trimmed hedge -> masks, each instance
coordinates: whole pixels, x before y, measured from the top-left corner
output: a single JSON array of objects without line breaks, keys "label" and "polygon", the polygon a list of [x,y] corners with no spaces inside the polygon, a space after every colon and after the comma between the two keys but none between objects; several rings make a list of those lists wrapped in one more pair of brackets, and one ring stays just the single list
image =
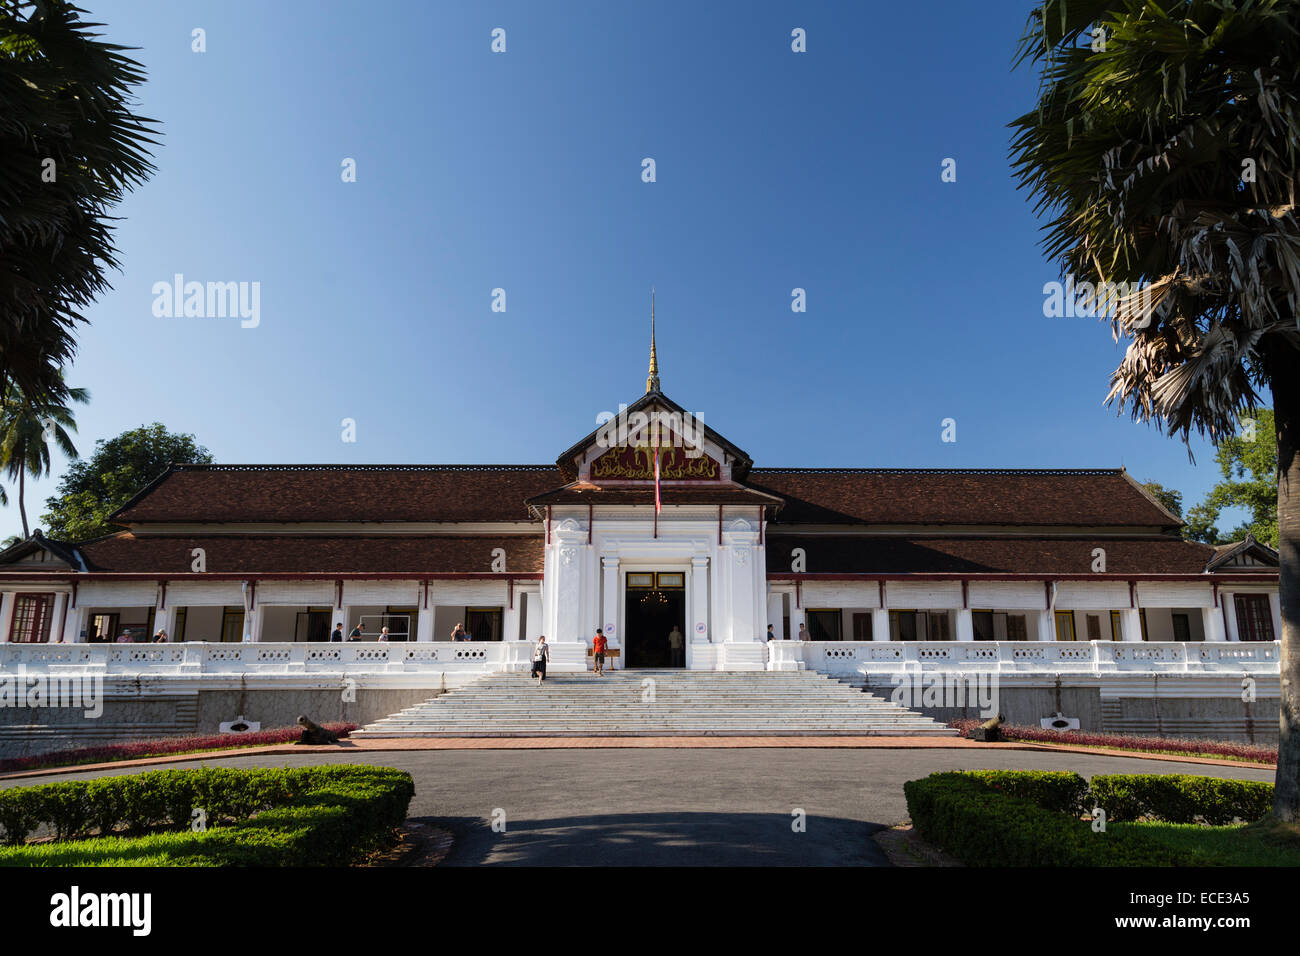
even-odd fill
[{"label": "trimmed hedge", "polygon": [[[394,769],[368,766],[328,766],[293,769],[240,770],[223,768],[161,771],[0,791],[0,827],[9,849],[0,850],[0,866],[99,864],[291,866],[346,865],[386,843],[395,828],[403,824],[415,786],[409,774]],[[41,826],[49,827],[60,842],[19,845]],[[207,830],[190,831],[193,809],[203,808]],[[95,839],[75,839],[97,831]]]},{"label": "trimmed hedge", "polygon": [[1205,823],[1211,825],[1227,825],[1238,819],[1249,822],[1264,818],[1271,810],[1274,786],[1268,783],[1190,775],[1111,774],[1093,776],[1091,788],[1095,804],[1106,810],[1108,821],[1130,821],[1146,818],[1173,823]]},{"label": "trimmed hedge", "polygon": [[1090,809],[1088,781],[1076,773],[1061,771],[1017,771],[982,770],[968,771],[967,775],[981,781],[994,791],[1027,800],[1042,809],[1079,816]]},{"label": "trimmed hedge", "polygon": [[[1178,866],[1190,863],[1182,854],[1134,832],[1093,832],[1089,823],[1069,814],[1046,808],[1027,797],[1009,795],[1009,780],[1002,779],[1002,790],[997,790],[978,773],[948,772],[905,783],[904,790],[912,822],[922,837],[970,866]],[[1041,798],[1058,799],[1061,785],[1032,783],[1018,789]]]}]

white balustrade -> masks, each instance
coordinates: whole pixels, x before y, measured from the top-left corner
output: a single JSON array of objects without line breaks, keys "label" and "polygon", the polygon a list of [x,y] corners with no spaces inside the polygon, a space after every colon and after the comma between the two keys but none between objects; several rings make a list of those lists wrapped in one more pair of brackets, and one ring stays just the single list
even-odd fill
[{"label": "white balustrade", "polygon": [[775,641],[769,644],[769,670],[796,670],[805,668],[836,676],[933,670],[991,671],[1007,673],[1055,673],[1099,674],[1121,672],[1199,672],[1279,674],[1280,644],[1276,642],[1247,644],[1228,642],[1199,643],[1105,642],[968,642],[946,641],[892,642],[821,642]]}]

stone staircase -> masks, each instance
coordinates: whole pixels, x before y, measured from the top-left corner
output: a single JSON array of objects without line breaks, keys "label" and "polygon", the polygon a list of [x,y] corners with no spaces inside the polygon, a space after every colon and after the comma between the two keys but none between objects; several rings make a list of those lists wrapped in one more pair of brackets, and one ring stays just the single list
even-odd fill
[{"label": "stone staircase", "polygon": [[618,670],[598,679],[593,673],[552,674],[539,686],[524,673],[495,673],[372,723],[351,735],[359,739],[385,737],[650,736],[957,736],[957,732],[934,720],[815,672],[727,672]]}]

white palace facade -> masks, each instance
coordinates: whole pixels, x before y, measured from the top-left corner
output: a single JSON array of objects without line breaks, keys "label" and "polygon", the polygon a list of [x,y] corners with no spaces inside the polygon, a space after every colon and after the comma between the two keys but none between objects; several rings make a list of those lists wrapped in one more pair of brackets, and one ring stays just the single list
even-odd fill
[{"label": "white palace facade", "polygon": [[[386,686],[444,686],[471,673],[525,667],[530,642],[546,634],[557,671],[589,668],[586,650],[598,626],[619,654],[613,666],[699,670],[815,670],[879,683],[899,670],[983,668],[1042,682],[1062,674],[1091,679],[1135,700],[1161,694],[1160,675],[1176,678],[1178,699],[1238,697],[1243,674],[1256,675],[1276,706],[1279,617],[1277,553],[1253,540],[1217,549],[1180,538],[1181,523],[1123,470],[766,468],[663,394],[653,365],[645,394],[625,410],[632,435],[616,419],[586,436],[548,465],[174,465],[116,512],[120,533],[79,544],[33,537],[0,553],[0,669],[87,668],[107,675],[229,678],[233,673],[305,680],[318,673],[355,673]],[[635,427],[642,420],[663,422],[657,490],[654,456]],[[334,625],[366,629],[361,641],[329,642]],[[459,622],[473,640],[449,640]],[[674,627],[684,636],[680,654],[669,636]],[[161,628],[170,642],[151,642]]]}]

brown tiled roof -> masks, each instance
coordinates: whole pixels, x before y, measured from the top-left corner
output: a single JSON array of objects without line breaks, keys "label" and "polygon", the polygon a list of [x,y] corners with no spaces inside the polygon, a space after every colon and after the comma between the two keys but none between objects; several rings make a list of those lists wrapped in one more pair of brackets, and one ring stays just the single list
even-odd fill
[{"label": "brown tiled roof", "polygon": [[1120,470],[798,469],[753,468],[746,484],[785,497],[786,505],[774,520],[782,524],[807,524],[1018,525],[1089,527],[1145,526],[1178,527],[1179,520],[1165,511]]},{"label": "brown tiled roof", "polygon": [[[778,496],[732,483],[699,482],[693,484],[661,485],[661,504],[666,505],[719,504],[767,505],[770,511],[781,506],[782,501]],[[560,504],[603,505],[654,504],[655,496],[654,485],[613,487],[582,482],[575,482],[529,499],[528,505],[535,507]]]},{"label": "brown tiled roof", "polygon": [[412,572],[413,576],[423,573],[491,572],[493,548],[505,548],[507,572],[534,573],[543,570],[543,535],[485,536],[455,535],[276,535],[138,536],[128,532],[80,545],[89,571],[189,574],[193,548],[204,548],[208,573],[299,573]]},{"label": "brown tiled roof", "polygon": [[805,549],[807,573],[1019,573],[1053,575],[1085,575],[1091,573],[1094,548],[1105,549],[1106,573],[1157,574],[1200,574],[1215,553],[1211,547],[1175,538],[1108,539],[1093,537],[1068,538],[1018,537],[930,537],[785,535],[771,533],[766,540],[767,569],[772,577],[791,572],[793,548]]},{"label": "brown tiled roof", "polygon": [[553,466],[296,466],[178,465],[122,507],[113,519],[120,522],[244,522],[387,521],[466,522],[530,520],[524,501],[561,483],[559,471]]}]

